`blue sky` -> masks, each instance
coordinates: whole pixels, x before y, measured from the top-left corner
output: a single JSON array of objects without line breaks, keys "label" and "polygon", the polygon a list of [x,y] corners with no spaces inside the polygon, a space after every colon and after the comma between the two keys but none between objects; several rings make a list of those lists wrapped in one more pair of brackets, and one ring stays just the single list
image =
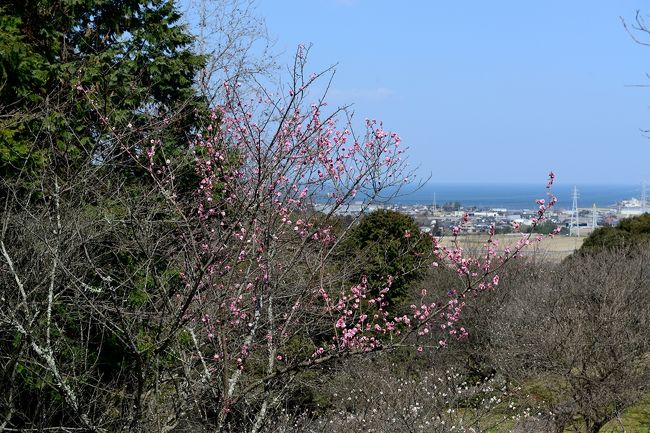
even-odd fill
[{"label": "blue sky", "polygon": [[435,183],[482,182],[544,183],[548,170],[554,169],[561,183],[620,183],[637,184],[643,179],[650,179],[650,139],[643,136],[642,129],[650,129],[650,88],[631,86],[650,83],[650,48],[635,44],[623,28],[619,16],[632,23],[637,9],[650,15],[650,3],[628,0],[471,1],[302,0],[259,0],[256,11],[265,21],[282,63],[288,63],[298,43],[312,44],[309,58],[312,72],[337,63],[336,73],[328,101],[334,105],[353,103],[357,117],[382,119],[387,127],[399,133],[410,150],[411,164],[419,166],[419,174]]}]

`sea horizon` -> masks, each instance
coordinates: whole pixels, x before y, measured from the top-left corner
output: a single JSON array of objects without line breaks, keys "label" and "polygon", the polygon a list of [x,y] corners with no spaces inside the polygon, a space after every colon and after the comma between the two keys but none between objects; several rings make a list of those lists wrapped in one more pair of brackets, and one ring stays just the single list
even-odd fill
[{"label": "sea horizon", "polygon": [[[464,207],[519,209],[531,209],[536,208],[536,200],[540,198],[547,199],[547,190],[543,184],[477,183],[428,183],[415,190],[416,186],[406,186],[391,202],[399,205],[434,204],[434,198],[437,206],[441,206],[447,202],[458,202]],[[556,209],[568,209],[572,207],[574,185],[578,191],[578,208],[602,207],[616,206],[619,201],[635,198],[640,198],[642,194],[642,184],[577,184],[557,184],[552,186],[551,191],[558,199]]]}]

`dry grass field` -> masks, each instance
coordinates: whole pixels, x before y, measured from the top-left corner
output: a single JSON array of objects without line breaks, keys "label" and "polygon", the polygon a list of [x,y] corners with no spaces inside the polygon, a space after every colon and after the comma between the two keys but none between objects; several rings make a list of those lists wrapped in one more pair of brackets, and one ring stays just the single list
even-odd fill
[{"label": "dry grass field", "polygon": [[[586,236],[575,237],[559,236],[552,238],[545,237],[541,242],[534,242],[534,234],[531,238],[531,244],[521,254],[525,256],[533,256],[537,258],[556,262],[560,261],[575,251],[580,248]],[[459,245],[465,250],[470,252],[474,250],[478,250],[483,249],[487,238],[487,234],[466,234],[458,237]],[[514,245],[522,235],[520,234],[509,234],[507,235],[496,235],[495,238],[499,240],[499,246],[498,250],[502,251],[505,246]],[[442,238],[442,244],[450,246],[454,239],[450,236]]]}]

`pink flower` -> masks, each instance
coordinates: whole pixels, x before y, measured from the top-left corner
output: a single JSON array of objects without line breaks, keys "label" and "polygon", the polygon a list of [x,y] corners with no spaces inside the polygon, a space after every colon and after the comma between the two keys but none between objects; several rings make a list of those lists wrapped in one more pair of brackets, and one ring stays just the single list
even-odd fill
[{"label": "pink flower", "polygon": [[548,182],[546,186],[547,189],[551,187],[554,181],[555,177],[555,176],[554,172],[551,171],[548,176],[549,178]]},{"label": "pink flower", "polygon": [[493,285],[496,286],[499,284],[499,277],[498,275],[494,275],[493,279],[492,280]]}]

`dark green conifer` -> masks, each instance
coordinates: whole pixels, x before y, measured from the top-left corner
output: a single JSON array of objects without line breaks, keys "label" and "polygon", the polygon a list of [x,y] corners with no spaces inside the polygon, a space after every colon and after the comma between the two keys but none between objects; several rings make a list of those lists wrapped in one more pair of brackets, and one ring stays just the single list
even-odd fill
[{"label": "dark green conifer", "polygon": [[194,86],[196,73],[204,66],[205,58],[193,51],[193,37],[179,21],[181,17],[172,0],[1,0],[0,6],[0,174],[3,178],[20,176],[24,179],[38,177],[39,167],[56,164],[57,158],[64,158],[69,170],[71,161],[77,164],[98,163],[110,156],[114,157],[117,146],[140,154],[143,147],[155,135],[169,151],[186,147],[188,133],[196,128],[197,114],[206,111],[206,105]]}]

